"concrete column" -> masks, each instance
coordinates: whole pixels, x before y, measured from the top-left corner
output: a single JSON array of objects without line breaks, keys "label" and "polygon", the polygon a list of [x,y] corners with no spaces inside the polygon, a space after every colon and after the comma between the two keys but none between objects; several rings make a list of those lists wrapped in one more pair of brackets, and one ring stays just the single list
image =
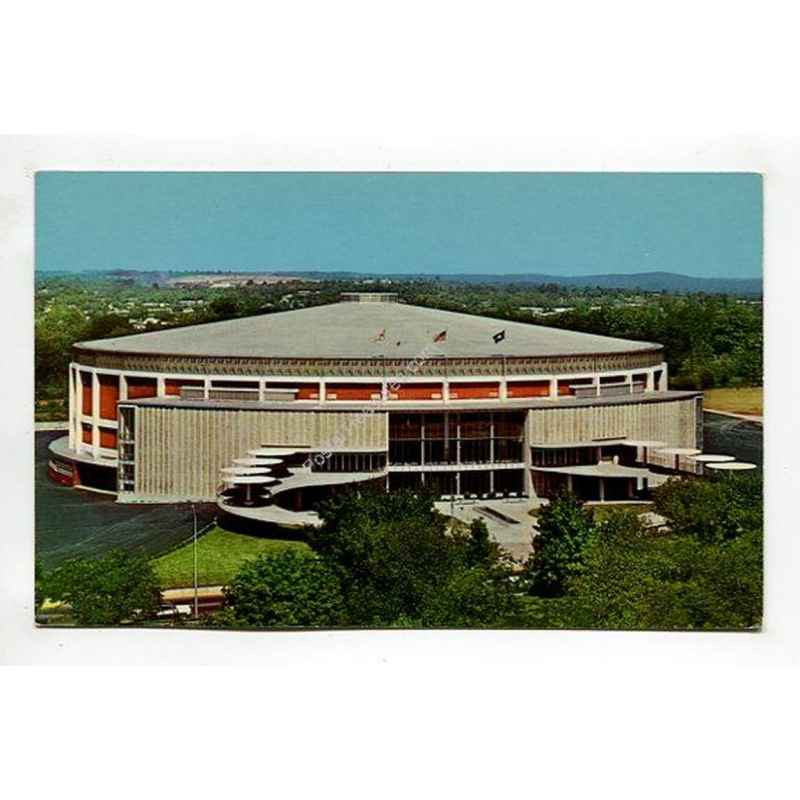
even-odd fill
[{"label": "concrete column", "polygon": [[122,373],[120,376],[119,393],[120,401],[128,400],[128,385],[126,376]]},{"label": "concrete column", "polygon": [[550,378],[549,395],[549,399],[557,399],[558,395],[558,382],[557,378]]},{"label": "concrete column", "polygon": [[507,391],[507,381],[505,377],[501,379],[499,386],[499,400],[503,401],[507,400],[508,396]]},{"label": "concrete column", "polygon": [[592,380],[595,388],[595,396],[600,396],[600,375],[595,375]]},{"label": "concrete column", "polygon": [[75,449],[75,387],[74,370],[70,365],[69,369],[68,380],[68,420],[69,424],[68,433],[69,436],[68,445],[70,449]]},{"label": "concrete column", "polygon": [[525,496],[532,497],[534,493],[532,474],[532,459],[530,437],[530,414],[533,413],[529,410],[526,415],[524,423],[523,434],[523,448],[522,459],[524,463],[523,490]]},{"label": "concrete column", "polygon": [[449,380],[445,378],[442,382],[442,398],[445,403],[449,402],[450,397],[449,392]]},{"label": "concrete column", "polygon": [[599,498],[600,502],[605,502],[605,479],[601,477],[599,480]]},{"label": "concrete column", "polygon": [[490,456],[489,461],[493,464],[495,460],[495,444],[494,439],[495,433],[494,416],[493,412],[490,412]]},{"label": "concrete column", "polygon": [[157,379],[157,397],[166,397],[166,392],[165,381],[164,377],[158,376]]},{"label": "concrete column", "polygon": [[265,395],[265,379],[259,379],[258,384],[258,395],[259,401],[264,401]]},{"label": "concrete column", "polygon": [[655,370],[651,369],[647,373],[646,387],[645,388],[647,392],[653,392],[655,389]]},{"label": "concrete column", "polygon": [[99,457],[100,435],[99,429],[100,415],[100,385],[98,373],[94,370],[92,373],[92,451],[95,458]]},{"label": "concrete column", "polygon": [[[423,469],[425,464],[425,418],[422,414],[421,428],[420,455],[420,463]],[[424,472],[422,475],[422,482],[424,485]]]},{"label": "concrete column", "polygon": [[661,367],[662,373],[659,382],[658,391],[668,391],[668,366],[666,362],[662,362]]},{"label": "concrete column", "polygon": [[80,452],[82,440],[82,406],[83,398],[81,370],[75,369],[75,393],[73,398],[75,427],[75,449]]},{"label": "concrete column", "polygon": [[204,399],[208,400],[210,396],[211,382],[210,378],[204,378]]},{"label": "concrete column", "polygon": [[321,379],[319,382],[319,402],[326,402],[326,381]]}]

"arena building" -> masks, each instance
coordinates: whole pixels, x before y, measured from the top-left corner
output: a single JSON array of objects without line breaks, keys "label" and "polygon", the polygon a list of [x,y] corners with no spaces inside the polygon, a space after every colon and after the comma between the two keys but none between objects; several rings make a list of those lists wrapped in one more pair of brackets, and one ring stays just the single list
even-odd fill
[{"label": "arena building", "polygon": [[671,452],[695,452],[702,438],[701,398],[693,392],[668,391],[663,346],[408,305],[385,293],[352,293],[329,305],[76,344],[69,370],[70,401],[69,434],[51,445],[50,475],[63,483],[112,492],[124,503],[212,501],[272,507],[277,516],[301,513],[327,492],[352,482],[371,481],[388,488],[425,486],[446,497],[547,497],[566,484],[589,500],[635,497],[646,485],[650,449],[669,445]]}]

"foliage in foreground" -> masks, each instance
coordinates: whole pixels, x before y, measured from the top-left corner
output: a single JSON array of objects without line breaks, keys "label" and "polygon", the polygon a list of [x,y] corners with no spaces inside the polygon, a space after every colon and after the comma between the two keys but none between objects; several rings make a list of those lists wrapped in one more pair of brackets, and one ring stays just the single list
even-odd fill
[{"label": "foliage in foreground", "polygon": [[[325,589],[328,598],[321,615],[303,616],[288,596],[295,590],[286,573],[288,561],[261,559],[258,570],[251,564],[244,567],[226,593],[229,608],[218,616],[219,624],[292,625],[412,626],[475,627],[511,624],[516,606],[507,558],[499,546],[490,540],[485,524],[477,521],[467,532],[451,532],[447,520],[432,507],[432,497],[403,492],[389,494],[355,491],[335,496],[320,508],[324,526],[309,534],[315,554],[303,571],[298,565],[291,578],[296,582],[299,605],[310,601],[315,592]],[[276,585],[286,590],[276,598]],[[241,591],[245,577],[248,591]]]},{"label": "foliage in foreground", "polygon": [[[490,538],[483,522],[473,523],[468,530],[451,530],[447,520],[432,508],[431,498],[410,493],[354,492],[337,496],[322,507],[323,527],[311,533],[312,554],[294,548],[265,554],[244,563],[226,589],[227,607],[214,618],[213,625],[244,628],[362,626],[403,627],[511,627],[690,630],[754,628],[760,625],[762,613],[762,512],[760,475],[739,475],[707,480],[674,481],[657,492],[656,503],[672,531],[666,535],[646,531],[634,510],[617,510],[596,519],[573,496],[563,495],[539,515],[540,533],[533,541],[538,550],[515,579],[509,557]],[[37,570],[37,604],[45,597],[70,603],[78,625],[106,625],[140,621],[154,615],[159,603],[158,584],[151,565],[144,556],[116,551],[100,559],[74,559],[46,575]]]},{"label": "foliage in foreground", "polygon": [[[657,510],[666,517],[670,535],[655,535],[645,530],[638,515],[631,511],[611,512],[602,522],[596,523],[576,559],[569,561],[569,570],[564,570],[563,591],[556,597],[539,591],[534,570],[529,582],[531,597],[526,600],[524,616],[528,625],[540,627],[575,628],[687,630],[708,629],[744,629],[760,626],[763,612],[763,538],[760,476],[727,476],[714,480],[670,482],[656,493]],[[562,534],[565,541],[574,535],[567,515],[553,515],[552,520],[563,525]],[[558,531],[550,531],[551,539],[559,540]]]},{"label": "foliage in foreground", "polygon": [[448,530],[448,519],[433,509],[432,496],[403,491],[387,495],[379,492],[356,492],[340,495],[319,509],[324,525],[312,535],[312,546],[338,574],[343,587],[349,624],[358,625],[433,625],[453,627],[469,626],[474,627],[506,624],[507,609],[513,605],[511,586],[508,580],[508,564],[504,552],[490,540],[483,522],[474,523],[465,534]]},{"label": "foliage in foreground", "polygon": [[593,533],[592,515],[573,493],[565,492],[555,498],[538,513],[538,532],[533,541],[533,553],[525,566],[533,594],[543,597],[556,597],[563,594],[568,580],[579,573],[582,567],[582,555]]},{"label": "foliage in foreground", "polygon": [[134,622],[154,616],[160,606],[160,593],[157,578],[147,557],[138,553],[115,550],[99,558],[83,558],[71,559],[40,579],[38,592],[43,596],[70,604],[76,622],[81,625],[94,626],[117,625],[126,622]]},{"label": "foliage in foreground", "polygon": [[299,553],[292,549],[274,554],[264,554],[245,563],[224,591],[227,607],[215,617],[215,624],[225,627],[328,627],[342,624],[344,607],[340,584],[334,572],[318,557]]},{"label": "foliage in foreground", "polygon": [[692,537],[707,543],[722,542],[734,539],[746,532],[761,529],[763,518],[762,495],[762,480],[757,476],[728,475],[710,479],[685,481],[671,480],[654,490],[654,510],[666,518],[671,531],[678,535]]},{"label": "foliage in foreground", "polygon": [[569,582],[568,591],[557,610],[561,618],[558,626],[584,628],[684,630],[701,629],[738,629],[756,626],[760,623],[762,607],[761,531],[751,531],[732,541],[719,544],[709,544],[690,536],[653,536],[644,530],[638,517],[630,512],[621,512],[608,518],[585,552],[581,573]]}]

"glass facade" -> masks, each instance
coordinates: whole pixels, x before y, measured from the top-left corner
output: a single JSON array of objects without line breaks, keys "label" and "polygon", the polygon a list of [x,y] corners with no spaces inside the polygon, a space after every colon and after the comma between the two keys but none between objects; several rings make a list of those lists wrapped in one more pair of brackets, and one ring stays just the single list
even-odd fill
[{"label": "glass facade", "polygon": [[327,457],[316,459],[311,457],[312,472],[329,473],[362,472],[376,472],[383,471],[386,467],[386,454],[382,452],[369,452],[367,453],[329,453]]},{"label": "glass facade", "polygon": [[389,420],[389,464],[405,466],[513,463],[523,461],[524,412],[493,412],[445,413],[391,413]]},{"label": "glass facade", "polygon": [[135,407],[118,405],[118,459],[117,491],[122,492],[133,492],[135,488]]},{"label": "glass facade", "polygon": [[523,449],[525,412],[484,411],[480,412],[389,413],[389,466],[394,467],[407,467],[409,471],[392,471],[389,476],[389,490],[404,488],[428,489],[439,495],[457,495],[483,497],[503,496],[524,493],[524,469],[492,469],[492,465],[518,464],[524,461]]}]

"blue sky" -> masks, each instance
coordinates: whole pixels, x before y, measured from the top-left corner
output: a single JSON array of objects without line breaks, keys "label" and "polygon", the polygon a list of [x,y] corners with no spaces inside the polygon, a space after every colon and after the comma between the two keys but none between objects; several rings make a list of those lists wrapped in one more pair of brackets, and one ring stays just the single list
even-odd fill
[{"label": "blue sky", "polygon": [[651,173],[291,173],[39,172],[36,176],[36,263],[38,269],[139,269],[342,270],[383,273],[544,273],[556,276],[667,271],[702,277],[757,277],[761,275],[762,225],[762,184],[760,175],[721,173],[681,174]]}]

